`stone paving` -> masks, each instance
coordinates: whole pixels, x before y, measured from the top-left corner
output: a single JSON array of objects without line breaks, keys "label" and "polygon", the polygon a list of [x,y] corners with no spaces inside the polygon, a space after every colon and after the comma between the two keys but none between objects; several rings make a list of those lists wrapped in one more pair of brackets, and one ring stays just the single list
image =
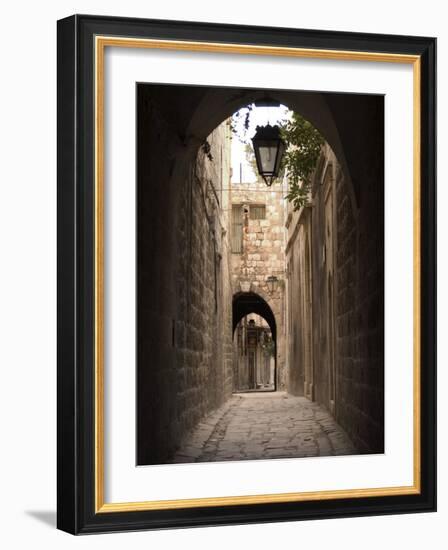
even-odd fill
[{"label": "stone paving", "polygon": [[324,408],[305,398],[292,396],[284,392],[234,394],[227,403],[204,419],[190,435],[173,457],[170,463],[180,463],[277,458],[307,457],[356,454],[357,451],[347,435]]}]

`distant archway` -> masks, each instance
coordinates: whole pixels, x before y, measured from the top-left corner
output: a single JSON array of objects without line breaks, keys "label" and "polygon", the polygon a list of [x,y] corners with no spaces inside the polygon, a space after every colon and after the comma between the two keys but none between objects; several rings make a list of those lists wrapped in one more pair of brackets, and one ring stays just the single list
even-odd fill
[{"label": "distant archway", "polygon": [[234,295],[232,306],[232,327],[234,332],[238,324],[243,318],[251,313],[254,313],[264,318],[270,327],[273,339],[275,343],[277,334],[276,323],[274,314],[268,303],[259,295],[253,292],[241,292]]},{"label": "distant archway", "polygon": [[272,337],[274,344],[274,357],[275,361],[274,372],[274,392],[277,388],[277,330],[275,317],[271,308],[264,298],[254,292],[239,292],[233,296],[232,307],[232,330],[234,334],[238,324],[243,318],[252,313],[259,315],[267,322],[271,331]]}]

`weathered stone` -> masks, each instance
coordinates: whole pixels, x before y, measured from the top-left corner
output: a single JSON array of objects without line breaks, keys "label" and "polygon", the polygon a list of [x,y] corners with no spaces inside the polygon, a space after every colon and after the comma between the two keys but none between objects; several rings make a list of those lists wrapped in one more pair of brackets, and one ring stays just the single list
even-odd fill
[{"label": "weathered stone", "polygon": [[[385,434],[373,427],[381,424],[384,415],[383,308],[383,260],[382,187],[374,179],[382,180],[382,168],[379,164],[365,174],[366,180],[361,190],[362,196],[356,211],[351,183],[343,177],[336,158],[329,147],[325,147],[312,184],[312,208],[306,208],[289,214],[287,254],[288,276],[288,352],[290,361],[288,367],[288,390],[297,395],[305,395],[327,407],[350,435],[357,446],[365,452],[383,452]],[[375,403],[370,396],[373,388],[378,388]]]},{"label": "weathered stone", "polygon": [[[202,427],[209,417],[199,424],[197,428],[170,460],[171,463],[237,460],[251,460],[271,458],[287,458],[354,454],[358,452],[343,429],[322,408],[302,397],[293,397],[281,392],[273,393],[250,393],[234,395],[227,404],[213,414],[214,430],[209,436]],[[305,425],[301,419],[305,417],[310,418]],[[289,426],[284,422],[284,418],[289,418]],[[202,438],[197,436],[204,433]],[[322,418],[326,419],[324,424]]]},{"label": "weathered stone", "polygon": [[[196,161],[196,169],[187,181],[177,182],[162,171],[172,165],[161,157],[157,163],[147,164],[146,158],[140,162],[139,187],[139,219],[153,220],[153,226],[138,234],[152,239],[147,244],[139,242],[139,273],[148,278],[147,284],[140,285],[139,308],[138,365],[149,365],[146,369],[139,367],[139,408],[138,463],[143,464],[162,463],[205,415],[223,404],[232,392],[232,338],[231,309],[232,291],[229,277],[230,249],[228,227],[230,166],[229,139],[230,128],[224,122],[208,138],[212,160],[200,148]],[[177,147],[173,144],[172,128],[164,121],[156,119],[157,109],[150,109],[151,124],[143,125],[146,134],[140,136],[147,144],[154,140],[167,144],[166,151],[173,155]],[[178,212],[171,226],[165,223],[165,209]],[[182,461],[195,454],[193,449],[185,449]],[[144,332],[144,327],[151,327],[151,338]],[[148,319],[146,312],[151,312],[153,320]],[[158,139],[153,135],[156,130],[159,134]]]}]

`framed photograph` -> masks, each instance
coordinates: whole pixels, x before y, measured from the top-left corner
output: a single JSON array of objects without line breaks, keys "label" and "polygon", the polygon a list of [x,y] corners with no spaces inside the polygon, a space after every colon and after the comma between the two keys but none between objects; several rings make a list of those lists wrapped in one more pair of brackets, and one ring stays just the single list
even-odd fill
[{"label": "framed photograph", "polygon": [[74,15],[58,22],[58,527],[72,534],[435,511],[436,505],[436,416],[435,78],[436,39],[431,38]]}]

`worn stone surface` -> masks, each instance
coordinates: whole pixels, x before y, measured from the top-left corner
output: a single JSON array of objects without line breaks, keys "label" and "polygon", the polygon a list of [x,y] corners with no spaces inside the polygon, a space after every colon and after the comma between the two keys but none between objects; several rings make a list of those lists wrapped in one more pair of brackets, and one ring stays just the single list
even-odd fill
[{"label": "worn stone surface", "polygon": [[345,432],[325,409],[305,398],[292,396],[284,392],[252,393],[234,395],[227,403],[206,417],[186,439],[170,461],[172,463],[262,459],[304,457],[357,454],[356,449]]}]

